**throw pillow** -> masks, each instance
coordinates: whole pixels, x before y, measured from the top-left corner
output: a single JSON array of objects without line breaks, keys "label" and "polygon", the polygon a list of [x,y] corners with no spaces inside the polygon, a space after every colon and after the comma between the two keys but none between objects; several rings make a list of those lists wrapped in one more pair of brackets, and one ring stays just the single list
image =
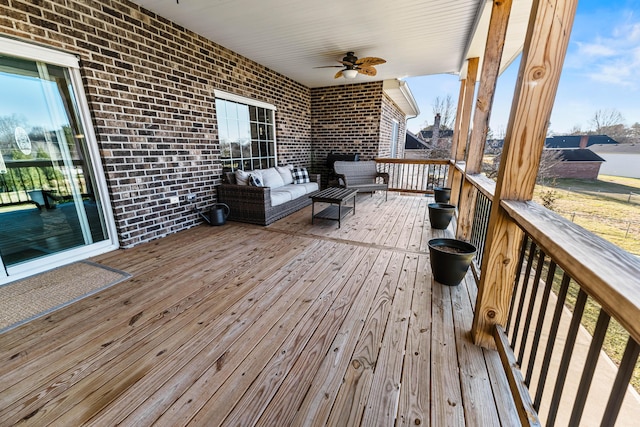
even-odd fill
[{"label": "throw pillow", "polygon": [[285,185],[287,184],[291,184],[293,183],[292,170],[293,166],[289,165],[285,165],[287,166],[280,166],[276,167],[276,168],[278,172],[281,176]]},{"label": "throw pillow", "polygon": [[296,184],[309,183],[310,181],[307,169],[303,167],[293,167],[292,172],[293,182]]},{"label": "throw pillow", "polygon": [[258,187],[263,187],[263,185],[262,181],[260,177],[254,174],[250,174],[250,176],[249,181],[250,185]]},{"label": "throw pillow", "polygon": [[249,185],[249,181],[250,175],[249,173],[239,169],[238,168],[235,172],[236,183],[239,185]]},{"label": "throw pillow", "polygon": [[278,188],[284,186],[285,184],[281,176],[278,171],[274,168],[269,168],[261,171],[262,182],[265,187]]}]

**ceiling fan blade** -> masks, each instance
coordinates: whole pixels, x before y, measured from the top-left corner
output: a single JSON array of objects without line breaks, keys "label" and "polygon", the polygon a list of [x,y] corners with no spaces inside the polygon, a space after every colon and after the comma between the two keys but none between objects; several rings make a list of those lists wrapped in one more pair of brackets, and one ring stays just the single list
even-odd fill
[{"label": "ceiling fan blade", "polygon": [[377,73],[376,69],[374,67],[368,66],[361,66],[357,68],[357,71],[362,74],[369,76],[375,76]]},{"label": "ceiling fan blade", "polygon": [[338,71],[334,77],[336,79],[337,79],[343,76],[343,70],[339,70],[341,71]]},{"label": "ceiling fan blade", "polygon": [[323,66],[313,67],[314,69],[317,68],[343,68],[343,66],[339,65],[335,65],[331,66]]},{"label": "ceiling fan blade", "polygon": [[367,57],[359,59],[356,62],[357,65],[368,66],[373,66],[382,64],[386,63],[386,60],[376,57]]}]

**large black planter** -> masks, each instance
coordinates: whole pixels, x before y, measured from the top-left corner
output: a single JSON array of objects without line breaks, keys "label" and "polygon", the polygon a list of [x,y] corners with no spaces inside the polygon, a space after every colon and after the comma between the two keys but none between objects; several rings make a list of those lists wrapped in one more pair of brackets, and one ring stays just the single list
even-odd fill
[{"label": "large black planter", "polygon": [[431,266],[434,279],[439,283],[450,286],[455,286],[459,284],[466,274],[476,252],[475,246],[471,244],[457,239],[441,238],[432,239],[428,242]]},{"label": "large black planter", "polygon": [[451,192],[451,188],[445,187],[435,187],[434,190],[434,198],[436,203],[449,203]]},{"label": "large black planter", "polygon": [[433,203],[428,205],[429,217],[431,228],[438,229],[446,229],[448,226],[454,214],[455,210],[455,206],[450,204],[442,203]]}]

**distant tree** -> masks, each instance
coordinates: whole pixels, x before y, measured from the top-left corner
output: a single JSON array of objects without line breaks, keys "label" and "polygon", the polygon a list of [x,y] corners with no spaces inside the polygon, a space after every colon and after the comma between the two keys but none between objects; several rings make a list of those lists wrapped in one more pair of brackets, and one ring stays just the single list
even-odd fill
[{"label": "distant tree", "polygon": [[569,131],[569,135],[581,135],[584,133],[580,125],[577,124],[573,126],[573,128]]},{"label": "distant tree", "polygon": [[9,115],[0,117],[0,149],[5,150],[6,152],[10,151],[13,147],[15,142],[14,132],[17,127],[25,126],[26,119],[15,114],[9,116]]},{"label": "distant tree", "polygon": [[[554,178],[551,173],[554,166],[556,166],[561,160],[560,150],[546,149],[542,151],[538,173],[536,180],[537,183],[543,185],[549,185],[549,181],[553,182]],[[501,157],[501,151],[488,163],[487,162],[483,163],[483,171],[488,178],[497,179]]]},{"label": "distant tree", "polygon": [[441,117],[440,126],[441,130],[452,129],[455,120],[456,108],[451,95],[447,95],[445,98],[436,97],[432,105],[433,116],[438,115],[439,113]]},{"label": "distant tree", "polygon": [[606,134],[606,130],[619,125],[623,125],[624,119],[622,115],[618,110],[614,109],[598,109],[594,114],[591,120],[591,124],[596,134]]}]

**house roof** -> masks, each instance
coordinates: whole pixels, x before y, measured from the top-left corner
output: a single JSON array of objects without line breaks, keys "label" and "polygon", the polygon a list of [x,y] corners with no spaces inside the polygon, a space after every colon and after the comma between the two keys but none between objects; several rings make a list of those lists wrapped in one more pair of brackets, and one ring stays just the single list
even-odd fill
[{"label": "house roof", "polygon": [[[454,3],[435,0],[327,0],[320,2],[292,2],[288,0],[187,0],[178,2],[163,0],[131,0],[142,7],[306,86],[311,88],[354,83],[403,79],[407,77],[448,73],[464,75],[466,59],[477,56],[482,61],[492,3],[484,0],[458,0]],[[532,0],[524,0],[513,3],[501,67],[503,71],[522,50],[531,8]],[[353,80],[333,79],[339,68],[315,68],[322,66],[341,66],[338,62],[348,51],[353,51],[359,57],[374,56],[384,58],[387,62],[377,67],[377,75],[373,77],[360,75]]]},{"label": "house roof", "polygon": [[586,162],[604,162],[605,160],[589,149],[561,149],[560,152],[561,161]]},{"label": "house roof", "polygon": [[588,138],[586,148],[596,144],[618,144],[618,142],[606,135],[560,135],[551,137],[545,139],[545,147],[552,148],[579,148],[582,138]]},{"label": "house roof", "polygon": [[406,131],[405,145],[405,149],[425,149],[430,148],[427,142],[425,142],[409,131]]},{"label": "house roof", "polygon": [[597,153],[608,154],[631,154],[640,155],[640,144],[636,143],[629,144],[620,144],[614,145],[610,144],[602,145],[599,144],[590,146],[591,150]]},{"label": "house roof", "polygon": [[[440,138],[444,138],[453,137],[453,135],[454,131],[450,129],[445,129],[447,130],[441,130],[439,136]],[[421,130],[419,133],[422,138],[425,139],[431,139],[433,135],[433,131],[431,130]]]}]

